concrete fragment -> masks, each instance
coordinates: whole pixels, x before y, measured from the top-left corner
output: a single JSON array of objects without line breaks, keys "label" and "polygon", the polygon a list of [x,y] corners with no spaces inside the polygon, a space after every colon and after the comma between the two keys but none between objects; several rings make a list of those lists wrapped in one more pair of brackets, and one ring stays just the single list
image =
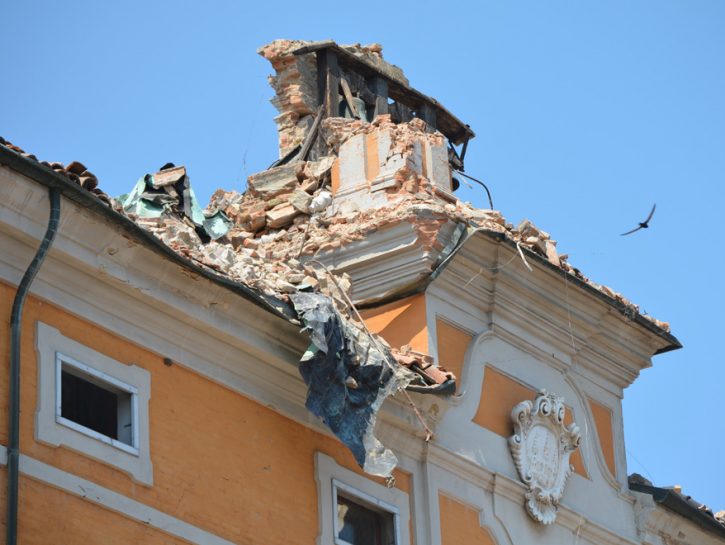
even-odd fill
[{"label": "concrete fragment", "polygon": [[317,189],[320,184],[320,181],[314,178],[308,178],[303,180],[300,184],[299,189],[311,194]]},{"label": "concrete fragment", "polygon": [[184,166],[180,166],[178,167],[168,168],[155,173],[152,177],[152,181],[151,185],[156,189],[172,185],[181,180],[186,174],[186,170]]},{"label": "concrete fragment", "polygon": [[299,284],[303,282],[305,278],[305,274],[301,272],[297,272],[299,273],[293,273],[287,274],[286,278],[289,283],[298,285]]},{"label": "concrete fragment", "polygon": [[245,230],[253,232],[258,232],[266,226],[266,208],[263,202],[255,205],[247,210],[247,220],[240,225]]},{"label": "concrete fragment", "polygon": [[309,207],[312,200],[312,196],[306,192],[297,187],[288,200],[289,202],[294,208],[303,213],[309,213]]},{"label": "concrete fragment", "polygon": [[318,180],[328,172],[329,172],[336,158],[335,156],[327,156],[315,161],[306,163],[303,173],[306,178],[310,178]]},{"label": "concrete fragment", "polygon": [[202,250],[202,262],[206,265],[219,270],[226,273],[235,263],[236,255],[233,249],[230,245],[223,245],[213,241],[205,245],[201,246]]},{"label": "concrete fragment", "polygon": [[279,207],[269,211],[266,214],[266,219],[267,225],[271,228],[279,228],[291,223],[295,216],[301,213],[290,204],[284,204]]},{"label": "concrete fragment", "polygon": [[247,231],[236,230],[232,231],[227,235],[233,247],[236,249],[244,245],[244,241],[254,237],[254,233]]},{"label": "concrete fragment", "polygon": [[262,199],[269,199],[283,193],[292,191],[298,186],[298,177],[303,167],[300,163],[294,163],[277,167],[249,176],[248,181],[248,187],[251,194]]},{"label": "concrete fragment", "polygon": [[317,278],[310,275],[308,275],[303,278],[302,282],[298,284],[298,289],[302,290],[303,289],[309,289],[316,290],[320,284]]},{"label": "concrete fragment", "polygon": [[549,262],[554,265],[558,267],[559,265],[559,257],[556,248],[556,242],[551,240],[547,240],[545,246],[545,253]]}]

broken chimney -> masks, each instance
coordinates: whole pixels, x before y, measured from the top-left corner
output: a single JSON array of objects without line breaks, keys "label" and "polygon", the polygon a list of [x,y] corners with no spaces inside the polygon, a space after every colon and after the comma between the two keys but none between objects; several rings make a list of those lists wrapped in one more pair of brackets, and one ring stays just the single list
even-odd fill
[{"label": "broken chimney", "polygon": [[[324,159],[331,161],[330,177],[335,210],[343,213],[388,206],[392,202],[411,195],[454,201],[455,182],[451,175],[453,170],[463,170],[463,162],[468,142],[474,135],[473,131],[436,101],[411,87],[401,69],[385,61],[380,44],[341,46],[332,41],[312,42],[277,40],[259,49],[259,53],[271,62],[276,73],[269,78],[276,95],[271,101],[280,113],[276,118],[279,137],[279,159],[271,167],[278,168],[299,163]],[[255,185],[261,175],[255,175]]]}]

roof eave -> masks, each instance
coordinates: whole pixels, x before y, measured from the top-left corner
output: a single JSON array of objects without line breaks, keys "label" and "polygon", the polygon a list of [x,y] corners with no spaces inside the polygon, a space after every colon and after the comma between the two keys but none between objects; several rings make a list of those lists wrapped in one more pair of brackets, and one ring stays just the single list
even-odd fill
[{"label": "roof eave", "polygon": [[[624,304],[600,291],[593,286],[551,263],[543,257],[527,249],[522,247],[522,251],[526,253],[526,257],[554,273],[563,277],[568,281],[612,307],[624,316],[656,335],[668,343],[665,347],[659,349],[652,355],[657,355],[681,348],[683,346],[677,338],[637,312],[633,314],[631,309]],[[514,251],[518,252],[517,243],[502,233],[485,229],[477,229],[475,233],[488,238],[507,245]],[[469,240],[465,240],[459,248],[465,245]]]},{"label": "roof eave", "polygon": [[642,484],[629,482],[629,486],[630,490],[651,495],[655,501],[672,511],[690,520],[705,530],[715,533],[721,537],[725,537],[725,527],[712,517],[689,503],[677,493],[670,489],[663,488]]},{"label": "roof eave", "polygon": [[174,262],[190,271],[218,284],[278,317],[290,322],[296,322],[296,314],[286,302],[259,292],[245,285],[201,267],[190,260],[180,255],[166,245],[149,232],[140,227],[130,219],[115,211],[95,196],[60,174],[34,160],[22,156],[0,144],[0,165],[5,166],[48,188],[54,187],[60,189],[62,195],[79,205],[100,214],[119,227],[125,235],[129,236],[158,254]]}]

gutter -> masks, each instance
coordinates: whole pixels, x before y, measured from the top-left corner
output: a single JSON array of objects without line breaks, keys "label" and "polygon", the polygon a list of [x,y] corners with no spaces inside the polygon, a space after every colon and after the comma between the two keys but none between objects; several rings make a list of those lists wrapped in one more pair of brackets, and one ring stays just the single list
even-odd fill
[{"label": "gutter", "polygon": [[288,303],[274,297],[266,295],[225,277],[201,267],[192,261],[178,254],[155,237],[128,218],[117,212],[93,195],[68,179],[36,161],[24,157],[0,145],[0,165],[6,166],[48,188],[57,188],[63,196],[73,201],[80,206],[100,214],[118,227],[123,234],[142,244],[156,253],[189,270],[231,291],[274,315],[299,326],[296,314]]},{"label": "gutter", "polygon": [[697,505],[672,489],[663,488],[631,482],[629,484],[630,490],[651,495],[656,503],[660,504],[672,511],[696,524],[704,530],[717,535],[721,537],[725,537],[725,526],[719,523],[715,518],[699,509]]},{"label": "gutter", "polygon": [[16,292],[11,313],[10,368],[9,397],[9,423],[7,455],[8,478],[7,489],[6,534],[6,545],[14,545],[17,541],[17,528],[18,512],[20,417],[20,357],[22,326],[22,315],[25,301],[31,285],[43,262],[57,233],[60,215],[61,191],[56,187],[50,187],[49,192],[50,209],[47,229],[35,256],[23,276]]}]

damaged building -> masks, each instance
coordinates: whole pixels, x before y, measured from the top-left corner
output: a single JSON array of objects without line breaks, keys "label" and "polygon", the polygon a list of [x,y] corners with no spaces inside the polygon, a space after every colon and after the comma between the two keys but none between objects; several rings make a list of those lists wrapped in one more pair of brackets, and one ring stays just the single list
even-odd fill
[{"label": "damaged building", "polygon": [[250,176],[245,192],[218,189],[205,208],[197,201],[187,168],[169,163],[129,184],[129,193],[110,197],[83,163],[46,162],[6,140],[0,140],[0,201],[2,344],[9,371],[0,382],[5,416],[0,423],[7,543],[120,543],[417,545],[571,543],[645,545],[725,543],[725,514],[696,503],[678,488],[663,488],[627,471],[621,403],[624,391],[657,354],[682,347],[666,323],[647,315],[622,295],[589,279],[558,252],[555,239],[528,221],[513,225],[497,210],[475,208],[455,196],[473,130],[435,100],[412,87],[401,69],[383,60],[381,46],[276,40],[258,50],[271,64],[280,156],[266,170]]}]

